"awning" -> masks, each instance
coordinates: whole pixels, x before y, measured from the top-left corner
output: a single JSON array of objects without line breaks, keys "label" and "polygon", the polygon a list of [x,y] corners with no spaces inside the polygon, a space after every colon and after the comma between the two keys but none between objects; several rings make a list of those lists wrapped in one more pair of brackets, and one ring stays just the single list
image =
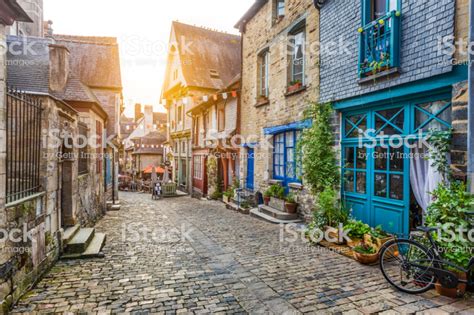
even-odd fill
[{"label": "awning", "polygon": [[264,134],[267,135],[273,135],[292,130],[299,130],[308,128],[312,126],[312,122],[311,118],[306,120],[300,121],[278,126],[272,127],[264,128]]},{"label": "awning", "polygon": [[[153,171],[153,166],[149,165],[151,166],[146,167],[143,171],[143,173],[147,174],[151,174]],[[164,169],[160,167],[156,167],[155,169],[157,174],[164,174],[165,172],[165,170]]]}]

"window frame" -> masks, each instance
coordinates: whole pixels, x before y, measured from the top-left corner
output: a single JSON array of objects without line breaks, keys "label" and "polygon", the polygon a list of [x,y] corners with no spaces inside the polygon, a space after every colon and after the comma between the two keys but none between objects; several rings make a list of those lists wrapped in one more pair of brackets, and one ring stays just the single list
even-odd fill
[{"label": "window frame", "polygon": [[[292,129],[273,135],[273,161],[272,165],[273,169],[273,177],[274,179],[283,181],[283,185],[286,186],[290,183],[301,183],[301,175],[302,168],[297,157],[297,142],[301,134],[301,130],[296,129]],[[292,166],[294,174],[293,176],[288,176],[288,153],[290,149],[292,151],[293,157]],[[287,135],[291,133],[293,139],[291,146],[287,141]],[[283,175],[279,175],[279,170],[277,173],[277,168],[283,168]],[[283,159],[283,164],[280,163],[281,159],[277,163],[277,156]],[[277,145],[282,145],[282,151],[278,151],[280,147]]]},{"label": "window frame", "polygon": [[[291,30],[288,34],[289,40],[289,45],[290,51],[289,56],[290,56],[288,85],[295,81],[299,80],[303,86],[306,84],[306,79],[305,75],[306,69],[306,19],[301,21],[294,27]],[[296,40],[298,35],[300,35],[301,33],[302,41],[301,45],[302,49],[302,58],[296,58],[298,50],[296,48]],[[300,76],[301,74],[301,79],[297,79],[295,73],[296,61],[298,60],[302,63],[302,67],[301,71],[296,75]]]},{"label": "window frame", "polygon": [[203,178],[203,156],[201,155],[194,155],[193,158],[193,178],[198,180],[202,180]]},{"label": "window frame", "polygon": [[269,82],[270,60],[270,52],[268,48],[264,50],[258,55],[258,92],[259,96],[269,97]]},{"label": "window frame", "polygon": [[285,17],[286,13],[287,5],[286,0],[274,0],[273,3],[273,21],[274,23]]}]

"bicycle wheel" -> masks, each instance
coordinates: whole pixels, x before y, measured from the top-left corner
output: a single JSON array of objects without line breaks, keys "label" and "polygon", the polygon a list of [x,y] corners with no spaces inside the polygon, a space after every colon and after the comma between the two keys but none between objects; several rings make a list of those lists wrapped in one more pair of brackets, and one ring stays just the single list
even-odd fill
[{"label": "bicycle wheel", "polygon": [[434,275],[429,269],[434,263],[434,259],[427,249],[422,245],[414,241],[406,239],[391,240],[383,246],[380,252],[380,268],[386,280],[400,291],[411,294],[416,294],[426,292],[432,288],[436,279]]}]

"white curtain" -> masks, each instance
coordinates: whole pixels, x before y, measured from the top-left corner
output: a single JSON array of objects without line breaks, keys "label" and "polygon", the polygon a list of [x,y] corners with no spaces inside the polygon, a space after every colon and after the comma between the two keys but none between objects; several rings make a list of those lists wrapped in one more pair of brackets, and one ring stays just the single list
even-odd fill
[{"label": "white curtain", "polygon": [[423,210],[423,218],[426,214],[426,210],[431,203],[431,192],[436,189],[439,183],[443,181],[443,177],[436,169],[432,167],[432,162],[431,160],[424,158],[428,156],[428,148],[424,147],[420,149],[418,144],[416,147],[412,149],[412,156],[410,170],[410,181],[414,195],[418,203]]}]

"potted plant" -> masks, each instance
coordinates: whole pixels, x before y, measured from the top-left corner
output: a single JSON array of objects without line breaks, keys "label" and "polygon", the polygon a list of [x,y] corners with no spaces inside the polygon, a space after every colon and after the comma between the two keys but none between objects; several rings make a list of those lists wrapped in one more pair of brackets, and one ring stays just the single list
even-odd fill
[{"label": "potted plant", "polygon": [[239,210],[240,212],[245,214],[249,214],[251,206],[249,202],[245,201],[243,201],[240,205]]},{"label": "potted plant", "polygon": [[354,247],[353,248],[353,255],[355,259],[359,262],[363,264],[372,264],[378,261],[378,252],[376,248],[364,242],[362,242],[362,243]]},{"label": "potted plant", "polygon": [[272,192],[269,187],[269,189],[266,190],[263,195],[264,203],[267,207],[269,204],[270,200],[272,196]]},{"label": "potted plant", "polygon": [[288,89],[288,93],[291,93],[300,90],[302,88],[302,84],[301,80],[294,80],[289,83]]},{"label": "potted plant", "polygon": [[337,198],[337,193],[335,189],[329,187],[329,188],[324,189],[324,191],[320,193],[317,203],[326,224],[326,232],[330,238],[338,240],[334,243],[338,244],[342,244],[346,241],[341,238],[343,225],[347,222],[348,218],[348,212],[344,208]]},{"label": "potted plant", "polygon": [[[470,225],[467,219],[466,214],[474,204],[474,196],[468,193],[465,183],[455,182],[450,183],[441,183],[432,193],[432,202],[427,210],[427,214],[425,218],[427,226],[435,227],[438,226],[450,226],[463,227],[467,231]],[[440,229],[440,233],[433,233],[434,240],[440,248],[442,248],[441,254],[442,258],[448,262],[457,266],[463,267],[467,267],[472,256],[469,246],[466,246],[466,240],[469,239],[466,231],[461,235],[455,235],[454,240],[450,234],[451,230]],[[456,288],[450,289],[444,288],[438,282],[435,286],[437,292],[442,295],[450,297],[458,297],[463,296],[466,290],[466,284],[460,283]],[[449,270],[453,272],[461,279],[466,279],[466,274],[455,268],[450,266],[446,266]],[[448,242],[445,240],[453,240]]]},{"label": "potted plant", "polygon": [[352,219],[344,226],[344,230],[349,232],[347,234],[350,239],[350,241],[348,241],[348,246],[353,247],[354,247],[364,239],[364,235],[369,233],[371,230],[369,226],[361,221]]},{"label": "potted plant", "polygon": [[232,197],[233,199],[234,193],[234,189],[232,188],[228,188],[223,194],[223,200],[225,203],[229,203],[231,199]]},{"label": "potted plant", "polygon": [[290,193],[286,196],[285,201],[285,207],[288,213],[293,214],[295,214],[297,209],[296,197],[295,196],[293,193]]},{"label": "potted plant", "polygon": [[392,236],[384,231],[383,230],[381,226],[377,226],[376,228],[371,229],[369,233],[364,235],[364,241],[369,244],[374,246],[375,247],[379,250],[384,244],[393,239],[393,236]]}]

